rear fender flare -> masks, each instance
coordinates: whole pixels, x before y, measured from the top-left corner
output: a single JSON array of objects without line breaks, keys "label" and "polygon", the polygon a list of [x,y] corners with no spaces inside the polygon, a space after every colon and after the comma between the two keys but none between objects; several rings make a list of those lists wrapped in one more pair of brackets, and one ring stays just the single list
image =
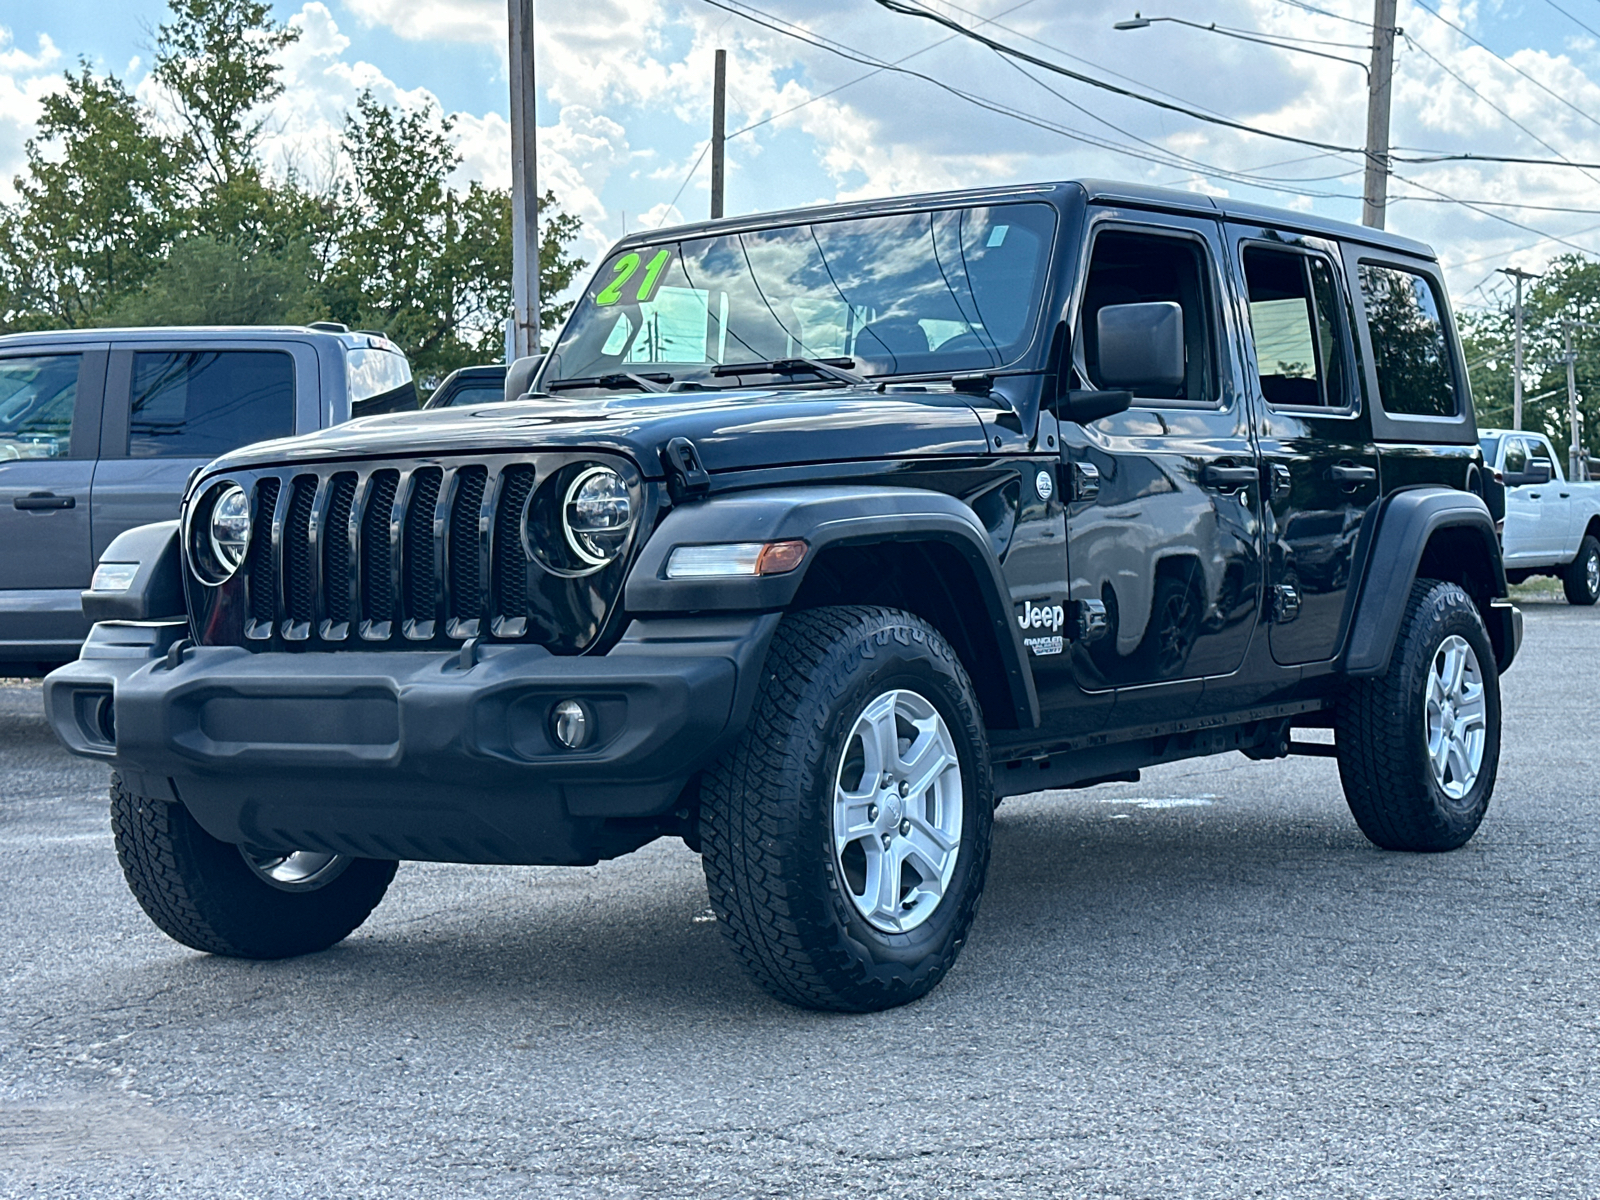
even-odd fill
[{"label": "rear fender flare", "polygon": [[[957,550],[972,573],[1000,654],[1016,723],[1023,729],[1038,727],[1041,712],[1035,685],[989,532],[966,504],[951,496],[922,488],[831,487],[762,489],[720,496],[672,509],[644,545],[625,584],[624,603],[630,615],[716,611],[779,611],[791,606],[819,554],[830,547],[879,543],[940,542]],[[665,577],[669,555],[677,546],[778,541],[803,538],[809,547],[800,567],[783,575],[674,581]]]},{"label": "rear fender flare", "polygon": [[[1492,591],[1491,602],[1507,596],[1507,585],[1495,524],[1483,499],[1472,493],[1449,488],[1424,486],[1393,492],[1374,505],[1373,528],[1366,541],[1353,617],[1340,666],[1350,676],[1377,676],[1386,673],[1404,615],[1412,583],[1417,577],[1431,539],[1441,530],[1460,529],[1470,534],[1468,541],[1481,546],[1481,567]],[[1513,645],[1507,654],[1496,636],[1496,650],[1504,669],[1516,651]],[[1494,613],[1483,611],[1483,617],[1492,634],[1496,633]]]}]

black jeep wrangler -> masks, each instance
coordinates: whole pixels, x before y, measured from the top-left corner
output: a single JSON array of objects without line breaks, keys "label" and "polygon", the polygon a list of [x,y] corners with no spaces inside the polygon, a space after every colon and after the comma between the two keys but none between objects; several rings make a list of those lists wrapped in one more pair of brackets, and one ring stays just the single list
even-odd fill
[{"label": "black jeep wrangler", "polygon": [[[217,954],[272,958],[328,948],[367,918],[402,860],[586,865],[674,835],[702,853],[712,906],[752,976],[778,998],[819,1009],[876,1010],[924,995],[950,967],[969,932],[986,876],[994,805],[1005,796],[1135,778],[1142,767],[1200,755],[1336,753],[1347,801],[1364,834],[1389,850],[1442,851],[1465,844],[1484,816],[1496,777],[1501,721],[1498,681],[1521,641],[1497,542],[1503,495],[1482,463],[1459,343],[1434,255],[1406,239],[1286,212],[1119,184],[1077,182],[880,201],[739,219],[629,237],[607,258],[521,402],[378,417],[229,454],[192,479],[180,521],[125,534],[108,552],[85,607],[100,620],[80,660],[50,675],[45,697],[55,730],[74,751],[113,763],[112,824],[129,885],[154,922],[180,943]],[[1334,743],[1295,739],[1295,729],[1333,729]]]}]

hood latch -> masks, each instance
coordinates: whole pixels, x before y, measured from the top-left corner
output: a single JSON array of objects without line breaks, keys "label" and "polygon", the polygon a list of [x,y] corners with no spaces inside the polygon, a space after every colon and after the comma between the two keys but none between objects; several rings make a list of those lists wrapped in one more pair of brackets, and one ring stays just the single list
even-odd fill
[{"label": "hood latch", "polygon": [[661,452],[661,458],[667,474],[668,491],[675,504],[700,499],[709,494],[711,480],[691,439],[680,436],[672,438]]}]

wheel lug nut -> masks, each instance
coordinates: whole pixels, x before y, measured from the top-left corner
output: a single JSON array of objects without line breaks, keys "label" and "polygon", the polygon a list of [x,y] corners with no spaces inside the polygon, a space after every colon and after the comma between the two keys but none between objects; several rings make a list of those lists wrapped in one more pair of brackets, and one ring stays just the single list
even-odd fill
[{"label": "wheel lug nut", "polygon": [[867,810],[867,816],[869,821],[877,821],[879,814],[879,810],[877,804],[869,804]]},{"label": "wheel lug nut", "polygon": [[899,826],[899,831],[902,836],[909,836],[912,829],[911,822],[907,819],[902,819]]},{"label": "wheel lug nut", "polygon": [[887,832],[882,834],[882,840],[884,849],[888,850],[892,842],[892,834]]},{"label": "wheel lug nut", "polygon": [[899,795],[903,798],[907,797],[910,793],[909,782],[902,780],[899,785],[898,789]]}]

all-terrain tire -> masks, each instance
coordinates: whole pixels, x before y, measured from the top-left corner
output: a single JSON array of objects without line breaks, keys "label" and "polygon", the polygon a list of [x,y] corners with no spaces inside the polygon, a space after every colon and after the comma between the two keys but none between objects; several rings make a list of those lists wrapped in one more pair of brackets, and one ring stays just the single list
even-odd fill
[{"label": "all-terrain tire", "polygon": [[1600,541],[1592,535],[1586,535],[1582,540],[1578,553],[1563,575],[1563,584],[1566,597],[1570,604],[1580,606],[1591,606],[1600,600]]},{"label": "all-terrain tire", "polygon": [[[1454,583],[1423,579],[1413,583],[1388,672],[1381,677],[1351,680],[1336,712],[1336,740],[1339,769],[1347,802],[1358,825],[1368,839],[1383,849],[1423,852],[1449,851],[1465,844],[1474,834],[1487,811],[1497,774],[1501,713],[1497,670],[1492,647],[1478,610],[1466,592]],[[1461,797],[1451,797],[1441,785],[1429,760],[1426,707],[1429,678],[1441,646],[1454,635],[1471,646],[1482,677],[1485,728],[1481,764],[1475,780]]]},{"label": "all-terrain tire", "polygon": [[212,954],[254,959],[275,959],[317,952],[336,944],[363,923],[382,898],[395,873],[396,862],[356,858],[324,886],[306,891],[284,891],[263,880],[247,863],[236,846],[215,839],[203,830],[182,804],[143,797],[125,789],[119,775],[112,774],[111,817],[118,858],[131,891],[151,920],[168,936],[188,947]]},{"label": "all-terrain tire", "polygon": [[[953,965],[976,914],[989,862],[994,804],[986,737],[973,687],[954,651],[933,627],[911,614],[885,607],[826,607],[785,616],[773,638],[750,720],[738,743],[702,780],[700,829],[709,897],[725,934],[751,977],[774,997],[800,1007],[836,1011],[877,1011],[913,1001],[932,989]],[[913,691],[933,705],[950,733],[959,760],[962,825],[953,874],[937,905],[922,923],[904,932],[885,932],[860,915],[835,852],[833,814],[835,788],[851,732],[869,704],[893,688]]]}]

